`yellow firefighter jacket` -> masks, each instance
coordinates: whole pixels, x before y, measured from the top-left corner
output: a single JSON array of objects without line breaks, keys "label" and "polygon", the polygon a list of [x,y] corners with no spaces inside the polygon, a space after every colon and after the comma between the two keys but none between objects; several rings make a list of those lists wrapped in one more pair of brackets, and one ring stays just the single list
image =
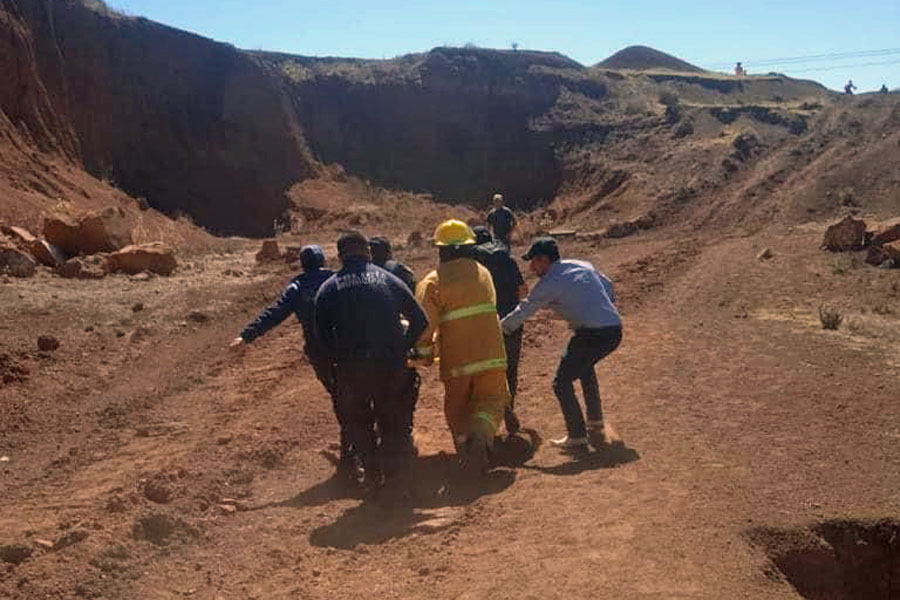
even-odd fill
[{"label": "yellow firefighter jacket", "polygon": [[506,354],[496,308],[496,294],[490,273],[487,269],[472,259],[458,258],[441,264],[436,271],[429,273],[417,286],[416,296],[428,316],[429,325],[417,344],[419,355],[425,357],[434,356],[435,344],[440,358],[441,378],[446,381],[451,378],[476,375],[489,370],[506,370]]}]

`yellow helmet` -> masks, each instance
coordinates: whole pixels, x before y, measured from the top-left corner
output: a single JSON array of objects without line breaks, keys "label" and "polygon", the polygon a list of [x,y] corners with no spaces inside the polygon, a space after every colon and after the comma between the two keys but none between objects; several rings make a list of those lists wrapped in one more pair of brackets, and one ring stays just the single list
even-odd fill
[{"label": "yellow helmet", "polygon": [[475,236],[471,228],[464,222],[459,220],[451,219],[440,224],[436,229],[434,235],[434,243],[439,246],[464,245],[468,245],[475,244]]}]

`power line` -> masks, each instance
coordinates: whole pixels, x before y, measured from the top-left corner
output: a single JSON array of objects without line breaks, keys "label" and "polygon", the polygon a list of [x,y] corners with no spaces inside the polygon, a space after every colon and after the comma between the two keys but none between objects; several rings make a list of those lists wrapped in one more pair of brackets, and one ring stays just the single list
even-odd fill
[{"label": "power line", "polygon": [[855,63],[823,67],[805,68],[797,71],[797,73],[828,71],[861,67],[900,64],[900,59],[877,62],[859,63]]},{"label": "power line", "polygon": [[[777,65],[800,64],[810,62],[816,62],[838,60],[852,58],[870,58],[895,55],[900,54],[900,48],[889,48],[885,49],[863,51],[843,52],[829,53],[800,56],[755,60],[744,60],[742,63],[756,67]],[[714,69],[719,68],[727,68],[734,64],[733,62],[723,62],[719,63],[708,64],[708,68]]]}]

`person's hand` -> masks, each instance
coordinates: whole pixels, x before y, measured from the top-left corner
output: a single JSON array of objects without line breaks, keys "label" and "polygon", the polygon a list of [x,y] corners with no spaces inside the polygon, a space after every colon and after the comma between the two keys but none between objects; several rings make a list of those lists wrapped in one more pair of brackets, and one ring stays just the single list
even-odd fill
[{"label": "person's hand", "polygon": [[232,340],[228,347],[230,349],[235,349],[241,347],[245,345],[245,340],[240,335]]}]

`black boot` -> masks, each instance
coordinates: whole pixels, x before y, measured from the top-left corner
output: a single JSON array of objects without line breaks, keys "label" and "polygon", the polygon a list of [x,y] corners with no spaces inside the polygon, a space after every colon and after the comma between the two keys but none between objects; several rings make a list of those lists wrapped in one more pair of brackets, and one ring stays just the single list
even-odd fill
[{"label": "black boot", "polygon": [[519,432],[521,428],[519,420],[512,407],[508,405],[505,409],[504,417],[507,433],[510,435],[514,435]]}]

